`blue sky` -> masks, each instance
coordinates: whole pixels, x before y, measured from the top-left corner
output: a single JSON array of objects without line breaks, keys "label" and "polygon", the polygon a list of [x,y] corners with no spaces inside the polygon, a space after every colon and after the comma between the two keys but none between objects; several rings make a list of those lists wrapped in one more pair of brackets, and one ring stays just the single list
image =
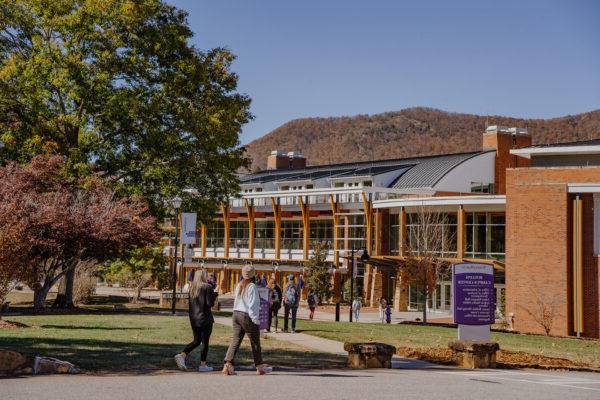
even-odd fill
[{"label": "blue sky", "polygon": [[188,22],[195,33],[194,44],[201,49],[222,46],[231,49],[238,57],[233,68],[240,76],[239,90],[252,98],[251,110],[256,119],[244,127],[241,141],[246,143],[295,118],[314,116],[334,116],[378,113],[416,106],[427,106],[458,112],[546,118],[600,109],[600,0],[542,1],[479,1],[289,0],[211,0],[166,0],[189,12]]}]

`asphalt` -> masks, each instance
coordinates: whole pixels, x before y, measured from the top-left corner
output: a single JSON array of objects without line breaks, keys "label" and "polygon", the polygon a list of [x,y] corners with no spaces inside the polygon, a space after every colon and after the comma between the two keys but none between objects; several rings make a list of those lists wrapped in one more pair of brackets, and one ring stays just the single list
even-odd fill
[{"label": "asphalt", "polygon": [[0,380],[0,395],[1,399],[87,400],[100,399],[121,400],[142,399],[146,400],[159,399],[288,399],[316,400],[327,399],[373,399],[377,400],[394,399],[477,399],[492,400],[496,399],[559,400],[600,399],[600,380],[596,374],[489,370],[468,371],[451,368],[425,366],[420,368],[413,366],[407,369],[379,370],[275,370],[271,375],[257,376],[252,370],[242,371],[236,376],[224,376],[217,372],[211,373],[183,372],[136,376],[71,376],[59,375]]}]

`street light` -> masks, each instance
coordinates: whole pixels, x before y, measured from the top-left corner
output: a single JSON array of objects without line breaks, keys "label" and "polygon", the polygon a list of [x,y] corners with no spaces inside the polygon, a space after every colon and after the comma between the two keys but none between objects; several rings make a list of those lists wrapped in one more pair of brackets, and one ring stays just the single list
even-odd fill
[{"label": "street light", "polygon": [[[354,246],[351,251],[350,274],[350,297],[349,318],[349,322],[353,322],[353,313],[352,311],[353,295],[355,268],[355,251]],[[367,262],[370,258],[366,249],[363,249],[363,252],[360,258],[361,262]]]},{"label": "street light", "polygon": [[176,221],[175,222],[175,241],[174,262],[172,280],[172,314],[175,315],[176,309],[176,287],[178,275],[177,269],[178,259],[178,242],[179,234],[178,236],[179,226],[179,211],[181,207],[182,203],[182,199],[177,196],[170,200],[170,205],[174,208]]}]

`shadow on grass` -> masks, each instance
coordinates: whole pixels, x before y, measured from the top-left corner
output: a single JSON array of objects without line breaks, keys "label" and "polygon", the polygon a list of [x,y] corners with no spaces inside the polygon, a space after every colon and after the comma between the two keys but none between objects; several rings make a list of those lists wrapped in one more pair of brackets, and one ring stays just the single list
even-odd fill
[{"label": "shadow on grass", "polygon": [[158,328],[144,327],[115,327],[93,326],[83,326],[73,325],[41,325],[40,328],[59,329],[87,330],[152,330]]},{"label": "shadow on grass", "polygon": [[[4,337],[1,342],[2,348],[17,351],[32,357],[38,355],[53,357],[71,362],[88,372],[97,373],[124,372],[135,374],[143,374],[158,370],[176,369],[173,356],[182,350],[187,343],[173,344],[164,344],[85,339],[24,338],[14,337]],[[276,366],[287,366],[297,368],[311,368],[322,369],[341,368],[345,366],[345,357],[324,353],[299,351],[284,349],[269,349],[263,351],[263,359],[270,364]],[[226,344],[210,345],[208,363],[218,367],[223,361],[227,348]],[[253,360],[249,345],[246,341],[236,356],[235,365],[253,366]],[[199,351],[195,350],[188,358],[188,365],[192,368],[199,364]]]}]

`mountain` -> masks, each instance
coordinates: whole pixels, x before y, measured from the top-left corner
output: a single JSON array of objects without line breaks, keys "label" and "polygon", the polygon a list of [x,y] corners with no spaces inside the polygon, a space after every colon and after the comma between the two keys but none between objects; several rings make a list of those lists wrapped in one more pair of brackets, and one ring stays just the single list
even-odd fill
[{"label": "mountain", "polygon": [[533,137],[534,144],[549,143],[600,138],[600,110],[550,119],[524,119],[500,116],[486,116],[446,112],[441,110],[420,107],[373,115],[360,115],[348,117],[304,118],[290,121],[246,145],[247,154],[253,160],[252,169],[265,169],[266,160],[271,150],[302,151],[307,158],[307,165],[314,165],[353,161],[367,161],[373,159],[381,159],[471,151],[480,149],[482,144],[482,133],[488,125],[502,125],[528,128]]}]

